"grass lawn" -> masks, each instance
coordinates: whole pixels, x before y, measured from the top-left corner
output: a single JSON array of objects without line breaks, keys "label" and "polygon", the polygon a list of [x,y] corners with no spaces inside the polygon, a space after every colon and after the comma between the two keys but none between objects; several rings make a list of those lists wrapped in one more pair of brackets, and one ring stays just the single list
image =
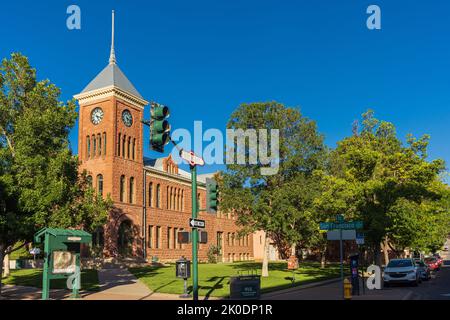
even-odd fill
[{"label": "grass lawn", "polygon": [[[292,271],[287,270],[287,262],[274,262],[269,264],[269,278],[261,278],[261,293],[292,287],[310,282],[319,281],[332,278],[339,277],[340,271],[339,264],[329,264],[323,269],[320,268],[320,264],[311,262],[307,263],[304,262],[300,263],[300,268],[295,271],[295,282],[292,284]],[[238,262],[234,263],[208,264],[199,264],[199,296],[229,297],[229,277],[240,273],[244,275],[256,270],[260,275],[261,263],[253,262]],[[164,293],[183,294],[183,280],[175,278],[175,265],[162,267],[154,267],[132,268],[129,269],[137,278],[149,287],[152,291]],[[188,291],[191,292],[192,277],[188,281]]]},{"label": "grass lawn", "polygon": [[[2,283],[9,285],[15,285],[28,286],[33,287],[42,288],[42,269],[19,269],[15,270],[11,270],[10,276],[6,278],[3,278]],[[98,277],[97,270],[87,269],[82,271],[81,276],[81,289],[89,291],[99,291]],[[62,289],[67,288],[66,279],[58,279],[50,281],[50,289]]]}]

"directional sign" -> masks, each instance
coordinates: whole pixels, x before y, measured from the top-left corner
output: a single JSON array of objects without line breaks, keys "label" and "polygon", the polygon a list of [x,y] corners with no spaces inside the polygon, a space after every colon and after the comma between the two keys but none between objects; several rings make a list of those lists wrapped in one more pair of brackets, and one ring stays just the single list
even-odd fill
[{"label": "directional sign", "polygon": [[194,154],[194,152],[190,151],[189,152],[187,151],[181,150],[180,153],[180,157],[186,161],[192,166],[197,165],[203,166],[205,164],[204,160],[200,157]]},{"label": "directional sign", "polygon": [[362,221],[351,221],[349,222],[340,223],[326,222],[321,222],[319,225],[321,230],[325,230],[342,229],[348,230],[355,229],[362,229],[363,225]]},{"label": "directional sign", "polygon": [[190,218],[189,225],[193,228],[205,228],[206,224],[205,225],[205,220],[195,219]]}]

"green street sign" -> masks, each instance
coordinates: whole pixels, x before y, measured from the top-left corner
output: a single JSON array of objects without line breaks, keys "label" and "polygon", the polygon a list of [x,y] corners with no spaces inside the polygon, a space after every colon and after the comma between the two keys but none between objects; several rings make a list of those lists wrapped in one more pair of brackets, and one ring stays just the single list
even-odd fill
[{"label": "green street sign", "polygon": [[362,229],[363,227],[363,222],[361,221],[351,221],[347,222],[338,223],[330,222],[321,222],[319,225],[321,230],[326,230],[341,229],[345,230],[358,229]]}]

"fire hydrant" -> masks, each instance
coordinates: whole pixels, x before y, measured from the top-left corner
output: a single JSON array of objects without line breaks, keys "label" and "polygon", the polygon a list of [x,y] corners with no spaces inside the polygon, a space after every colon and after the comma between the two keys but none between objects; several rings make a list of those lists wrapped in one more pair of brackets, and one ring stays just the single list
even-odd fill
[{"label": "fire hydrant", "polygon": [[350,281],[346,278],[344,281],[344,299],[346,300],[350,300],[352,297],[352,285]]}]

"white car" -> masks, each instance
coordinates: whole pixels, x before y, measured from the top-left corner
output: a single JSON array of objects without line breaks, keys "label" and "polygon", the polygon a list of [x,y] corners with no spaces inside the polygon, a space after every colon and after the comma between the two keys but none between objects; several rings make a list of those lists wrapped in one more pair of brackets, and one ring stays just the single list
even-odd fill
[{"label": "white car", "polygon": [[392,259],[388,264],[384,270],[383,278],[384,282],[384,286],[387,287],[391,284],[396,283],[408,283],[417,286],[421,281],[420,273],[413,259]]}]

